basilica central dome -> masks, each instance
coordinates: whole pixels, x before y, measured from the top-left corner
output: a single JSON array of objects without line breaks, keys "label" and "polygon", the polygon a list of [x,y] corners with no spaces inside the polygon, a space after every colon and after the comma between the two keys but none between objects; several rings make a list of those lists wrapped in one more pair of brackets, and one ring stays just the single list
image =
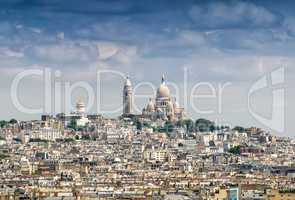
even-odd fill
[{"label": "basilica central dome", "polygon": [[170,91],[168,87],[166,85],[165,81],[164,76],[162,76],[162,80],[161,84],[158,89],[157,92],[157,98],[169,98],[170,96]]}]

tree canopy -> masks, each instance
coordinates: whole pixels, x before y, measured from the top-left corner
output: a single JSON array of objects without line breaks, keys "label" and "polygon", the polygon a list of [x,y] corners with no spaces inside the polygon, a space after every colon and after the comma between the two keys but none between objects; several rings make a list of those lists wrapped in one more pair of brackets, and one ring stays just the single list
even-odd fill
[{"label": "tree canopy", "polygon": [[236,154],[234,155],[239,155],[240,153],[240,146],[236,146],[234,147],[233,147],[229,149],[229,153]]},{"label": "tree canopy", "polygon": [[201,132],[207,132],[216,130],[216,128],[215,123],[211,121],[206,119],[201,118],[197,120],[196,119],[195,126],[195,130]]},{"label": "tree canopy", "polygon": [[237,126],[232,129],[238,132],[241,133],[245,132],[245,128],[240,126]]},{"label": "tree canopy", "polygon": [[17,120],[13,118],[8,122],[12,124],[16,124],[17,122]]},{"label": "tree canopy", "polygon": [[75,119],[72,119],[68,125],[67,127],[73,129],[73,130],[77,130],[78,126],[77,128],[77,123]]},{"label": "tree canopy", "polygon": [[0,123],[0,128],[4,128],[8,123],[7,121],[3,120],[1,120]]}]

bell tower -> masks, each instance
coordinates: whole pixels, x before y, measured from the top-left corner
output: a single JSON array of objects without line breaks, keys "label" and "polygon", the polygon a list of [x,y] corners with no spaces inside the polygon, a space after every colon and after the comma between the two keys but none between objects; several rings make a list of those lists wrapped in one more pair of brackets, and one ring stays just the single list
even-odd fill
[{"label": "bell tower", "polygon": [[127,75],[123,89],[123,115],[127,115],[132,113],[132,87],[131,82],[128,76]]}]

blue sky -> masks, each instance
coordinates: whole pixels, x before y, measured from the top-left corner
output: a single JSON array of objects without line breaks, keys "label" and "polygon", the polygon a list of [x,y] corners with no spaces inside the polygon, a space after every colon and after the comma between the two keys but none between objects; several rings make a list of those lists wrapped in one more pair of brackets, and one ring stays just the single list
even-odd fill
[{"label": "blue sky", "polygon": [[[161,73],[165,73],[168,80],[181,85],[183,81],[183,69],[187,68],[189,72],[189,88],[201,81],[207,81],[214,84],[230,82],[231,86],[227,88],[223,102],[223,112],[204,115],[195,114],[191,108],[187,108],[188,115],[194,118],[204,117],[223,122],[248,126],[252,125],[263,126],[250,115],[247,110],[247,92],[252,83],[265,74],[280,66],[284,66],[286,71],[286,81],[284,85],[286,90],[286,129],[285,134],[291,135],[295,128],[292,122],[293,103],[295,99],[293,92],[294,88],[295,18],[294,10],[295,6],[295,1],[187,1],[157,0],[143,1],[135,0],[107,1],[89,0],[85,1],[77,0],[0,0],[0,69],[1,77],[0,82],[2,105],[0,114],[4,120],[13,117],[21,119],[38,118],[38,115],[31,115],[19,112],[11,102],[10,91],[11,83],[16,74],[26,69],[41,69],[45,67],[62,72],[64,80],[73,82],[78,81],[85,81],[95,85],[95,70],[100,69],[110,69],[129,74],[134,84],[144,81],[149,81],[156,85],[160,82]],[[37,80],[32,78],[25,81],[20,88],[20,97],[29,106],[36,107],[43,103],[42,86]],[[121,88],[122,80],[106,79],[106,91],[103,96],[106,107],[111,107],[121,103]],[[268,104],[271,100],[270,90],[257,95],[256,106],[264,115],[269,115]],[[216,102],[208,100],[200,103],[205,108],[216,107]],[[142,107],[147,99],[139,103]],[[185,103],[180,99],[180,105]],[[82,95],[77,92],[76,96]]]}]

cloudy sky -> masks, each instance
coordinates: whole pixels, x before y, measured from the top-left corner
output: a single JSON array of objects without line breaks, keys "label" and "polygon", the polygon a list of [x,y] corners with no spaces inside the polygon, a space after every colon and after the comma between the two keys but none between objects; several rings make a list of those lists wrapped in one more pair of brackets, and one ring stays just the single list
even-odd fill
[{"label": "cloudy sky", "polygon": [[[54,86],[56,82],[62,83],[62,89],[66,83],[72,84],[82,81],[89,85],[96,91],[98,83],[102,88],[100,94],[95,93],[95,102],[100,99],[100,110],[108,111],[118,109],[122,101],[121,94],[123,79],[118,75],[106,73],[97,81],[97,71],[110,70],[130,76],[137,95],[154,95],[150,86],[137,84],[145,82],[158,87],[162,74],[165,74],[168,83],[177,87],[179,91],[171,89],[172,94],[176,96],[180,105],[185,107],[187,115],[195,119],[201,117],[212,119],[219,123],[226,123],[234,125],[255,126],[272,129],[253,115],[253,111],[265,119],[271,120],[273,111],[273,89],[279,89],[275,86],[264,88],[251,96],[252,113],[248,110],[248,93],[253,84],[262,77],[269,75],[274,70],[284,66],[285,80],[281,86],[285,91],[284,104],[274,105],[275,109],[284,110],[284,115],[274,118],[284,121],[284,131],[271,130],[277,134],[294,136],[295,126],[293,122],[295,70],[293,66],[295,62],[294,54],[295,50],[295,1],[195,1],[151,0],[147,1],[131,0],[114,1],[110,0],[0,0],[0,7],[0,96],[1,100],[0,115],[2,119],[16,118],[22,120],[39,118],[41,113],[31,114],[21,112],[13,103],[11,95],[11,86],[17,74],[30,69],[38,70],[49,69],[52,73],[52,107],[58,104],[54,99],[57,95]],[[44,107],[45,102],[43,77],[37,76],[29,76],[24,78],[18,88],[18,99],[25,106],[31,108]],[[82,88],[72,91],[73,104],[78,98],[89,99]],[[141,110],[149,97],[137,97],[134,102]],[[92,114],[97,111],[97,104],[88,109]],[[61,90],[61,102],[65,99],[64,89]],[[203,97],[190,98],[191,92]],[[204,98],[203,94],[210,94],[216,97]],[[226,86],[220,96],[220,86]],[[197,91],[193,91],[196,85],[201,83]],[[109,116],[119,115],[119,111]],[[60,103],[63,110],[64,103]],[[52,113],[57,113],[53,108]]]}]

